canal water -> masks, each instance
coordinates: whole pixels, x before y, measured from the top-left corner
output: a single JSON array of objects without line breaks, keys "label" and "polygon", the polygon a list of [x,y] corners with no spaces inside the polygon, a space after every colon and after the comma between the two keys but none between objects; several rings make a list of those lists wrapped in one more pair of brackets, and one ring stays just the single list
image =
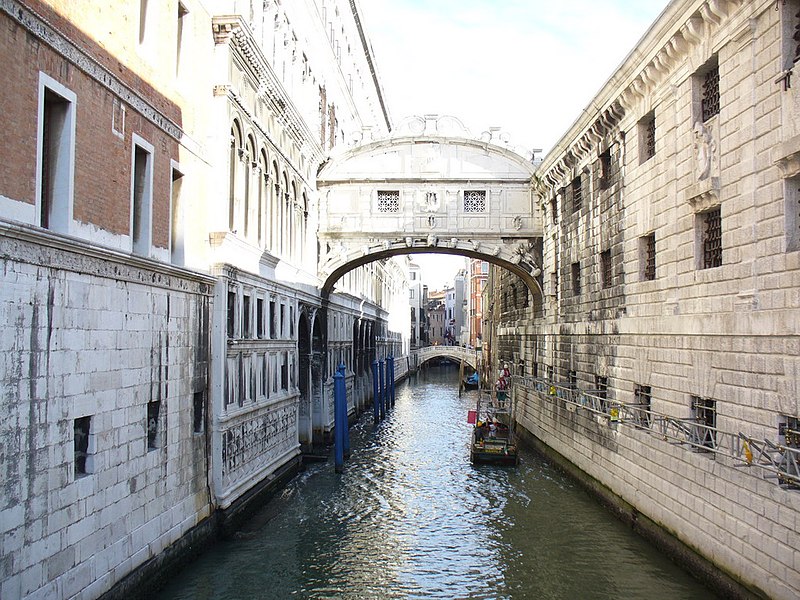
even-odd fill
[{"label": "canal water", "polygon": [[234,538],[219,543],[171,580],[159,595],[159,599],[229,600],[281,598],[397,599],[708,599],[714,595],[614,518],[589,495],[540,456],[523,450],[519,467],[472,466],[469,461],[467,410],[474,406],[477,392],[457,393],[458,368],[436,366],[397,388],[396,406],[376,429],[367,413],[351,429],[351,456],[342,475],[335,474],[332,461],[311,465],[261,510]]}]

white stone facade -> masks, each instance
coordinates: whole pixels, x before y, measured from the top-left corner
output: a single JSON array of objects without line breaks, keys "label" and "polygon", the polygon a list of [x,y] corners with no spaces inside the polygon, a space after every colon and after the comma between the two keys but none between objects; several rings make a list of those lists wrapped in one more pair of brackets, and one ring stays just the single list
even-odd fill
[{"label": "white stone facade", "polygon": [[[539,439],[744,586],[778,599],[800,596],[800,552],[795,537],[800,518],[800,491],[768,479],[769,470],[747,466],[747,453],[758,444],[795,444],[784,430],[799,418],[800,357],[800,255],[797,251],[797,90],[786,74],[794,68],[792,36],[800,7],[797,2],[673,1],[592,102],[598,111],[584,113],[545,159],[537,173],[544,228],[544,299],[524,309],[512,303],[514,279],[506,276],[496,308],[501,320],[495,359],[512,361],[520,374],[554,384],[601,392],[607,398],[592,411],[524,385],[517,388],[518,421]],[[715,452],[696,452],[689,443],[671,444],[655,430],[673,419],[699,424]],[[651,426],[643,428],[613,420],[612,406],[647,406]],[[742,439],[752,440],[745,452]]]},{"label": "white stone facade", "polygon": [[207,345],[213,279],[74,241],[69,241],[28,228],[2,225],[0,229],[3,281],[0,291],[3,348],[0,370],[3,374],[0,408],[6,417],[0,433],[0,453],[3,465],[3,499],[0,508],[3,566],[0,594],[4,598],[58,598],[99,596],[133,569],[160,553],[211,514],[207,477],[205,394],[208,362]]},{"label": "white stone facade", "polygon": [[183,1],[94,3],[29,0],[0,0],[0,53],[4,58],[1,119],[9,158],[0,171],[0,244],[3,248],[0,336],[9,350],[0,360],[4,420],[0,433],[3,495],[0,505],[0,598],[95,598],[107,592],[124,597],[129,580],[153,580],[151,566],[215,527],[217,514],[234,514],[244,501],[299,465],[300,450],[325,441],[333,427],[331,390],[334,361],[347,363],[351,412],[361,409],[368,394],[369,360],[392,351],[399,357],[408,347],[388,322],[388,309],[407,299],[406,274],[395,262],[355,269],[323,308],[314,234],[318,222],[316,170],[329,151],[368,128],[383,135],[391,126],[372,63],[371,48],[359,29],[356,2],[255,2]]}]

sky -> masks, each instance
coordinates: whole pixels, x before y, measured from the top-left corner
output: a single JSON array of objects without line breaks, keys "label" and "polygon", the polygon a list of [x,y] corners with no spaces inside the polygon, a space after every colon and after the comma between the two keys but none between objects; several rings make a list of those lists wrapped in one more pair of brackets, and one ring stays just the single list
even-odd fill
[{"label": "sky", "polygon": [[[545,153],[556,144],[669,3],[662,0],[361,0],[359,4],[372,45],[391,120],[397,125],[407,116],[425,114],[446,114],[458,117],[476,138],[490,127],[500,127],[510,135],[510,144],[523,152],[538,148]],[[453,257],[417,255],[413,259],[423,267],[426,283],[451,280],[463,261]]]}]

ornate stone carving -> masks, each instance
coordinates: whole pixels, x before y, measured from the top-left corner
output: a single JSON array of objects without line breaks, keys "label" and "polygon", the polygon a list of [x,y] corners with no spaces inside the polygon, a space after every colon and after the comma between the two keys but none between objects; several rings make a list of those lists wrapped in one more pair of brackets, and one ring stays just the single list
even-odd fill
[{"label": "ornate stone carving", "polygon": [[696,161],[696,169],[697,179],[700,181],[707,179],[710,175],[713,161],[716,151],[716,143],[711,134],[710,130],[702,123],[698,121],[695,124],[693,129],[694,137],[694,145]]},{"label": "ornate stone carving", "polygon": [[421,210],[427,213],[438,212],[440,208],[441,204],[441,200],[436,192],[426,192],[424,200],[421,206]]}]

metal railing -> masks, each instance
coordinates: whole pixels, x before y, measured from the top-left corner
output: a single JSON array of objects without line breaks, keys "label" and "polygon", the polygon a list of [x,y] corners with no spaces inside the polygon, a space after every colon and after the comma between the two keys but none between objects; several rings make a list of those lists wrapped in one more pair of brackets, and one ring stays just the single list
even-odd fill
[{"label": "metal railing", "polygon": [[741,432],[731,433],[701,422],[697,419],[674,417],[654,412],[645,404],[627,403],[609,399],[597,390],[581,390],[569,383],[559,383],[529,376],[512,376],[513,388],[520,386],[536,392],[543,399],[563,403],[571,410],[581,409],[607,419],[610,424],[626,425],[646,430],[667,442],[684,447],[694,452],[701,452],[732,458],[736,467],[755,467],[761,470],[762,478],[775,478],[778,484],[789,489],[800,489],[800,448],[775,443],[766,439],[757,439]]}]

